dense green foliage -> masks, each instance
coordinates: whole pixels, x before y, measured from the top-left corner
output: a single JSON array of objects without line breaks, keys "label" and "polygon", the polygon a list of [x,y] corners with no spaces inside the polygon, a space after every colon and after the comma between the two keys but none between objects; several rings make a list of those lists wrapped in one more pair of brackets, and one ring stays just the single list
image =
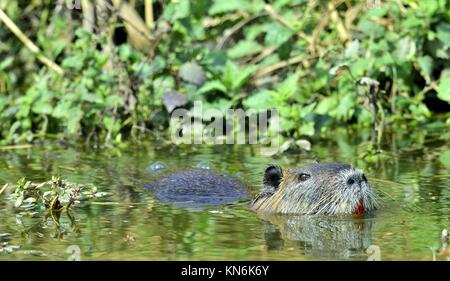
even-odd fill
[{"label": "dense green foliage", "polygon": [[[30,142],[37,138],[56,135],[60,138],[95,140],[101,143],[121,142],[123,138],[167,127],[168,115],[161,98],[168,92],[186,93],[189,101],[202,100],[207,106],[222,109],[241,107],[259,109],[276,107],[281,115],[281,126],[284,136],[295,139],[326,134],[337,125],[368,127],[376,120],[388,127],[415,127],[423,123],[443,128],[450,125],[450,2],[446,0],[357,1],[251,0],[154,1],[156,24],[151,51],[139,51],[127,44],[108,45],[109,32],[91,33],[81,29],[80,11],[57,11],[54,1],[2,1],[0,6],[44,53],[63,68],[64,74],[60,75],[38,62],[35,56],[0,22],[0,138],[3,143]],[[370,93],[359,82],[364,76],[380,82],[378,93]],[[120,30],[122,22],[111,17],[108,30]],[[136,1],[136,10],[142,13],[143,1]]]}]

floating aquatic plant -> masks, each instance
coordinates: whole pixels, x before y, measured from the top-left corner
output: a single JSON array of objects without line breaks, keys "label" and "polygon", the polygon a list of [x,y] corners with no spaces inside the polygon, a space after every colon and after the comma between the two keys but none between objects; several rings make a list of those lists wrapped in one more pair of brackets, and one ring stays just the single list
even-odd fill
[{"label": "floating aquatic plant", "polygon": [[84,201],[88,201],[92,199],[101,198],[111,195],[107,192],[99,192],[96,186],[88,184],[84,185],[66,181],[57,176],[53,176],[51,180],[40,183],[34,183],[23,178],[18,181],[13,192],[10,196],[10,200],[14,203],[14,208],[24,211],[39,211],[47,209],[54,211],[61,211],[67,209]]}]

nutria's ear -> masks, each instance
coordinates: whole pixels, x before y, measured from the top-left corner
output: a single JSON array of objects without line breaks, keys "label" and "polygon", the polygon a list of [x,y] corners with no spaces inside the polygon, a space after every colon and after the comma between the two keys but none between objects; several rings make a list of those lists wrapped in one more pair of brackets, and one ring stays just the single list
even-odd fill
[{"label": "nutria's ear", "polygon": [[266,168],[264,175],[264,181],[263,179],[264,187],[265,189],[275,191],[273,190],[277,189],[281,181],[282,177],[282,168],[278,165],[271,165]]}]

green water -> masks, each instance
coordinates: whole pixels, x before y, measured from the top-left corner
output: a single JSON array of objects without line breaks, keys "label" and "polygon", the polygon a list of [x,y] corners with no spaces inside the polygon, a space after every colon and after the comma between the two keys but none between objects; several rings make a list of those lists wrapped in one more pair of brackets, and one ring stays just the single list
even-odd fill
[{"label": "green water", "polygon": [[[125,149],[103,149],[95,150],[49,143],[28,148],[0,150],[0,187],[21,177],[37,182],[47,180],[53,175],[60,174],[64,178],[76,183],[93,183],[102,189],[114,193],[111,197],[85,206],[72,208],[70,214],[63,212],[58,221],[44,214],[33,217],[20,217],[8,201],[8,191],[0,196],[0,233],[10,233],[1,240],[4,246],[21,246],[10,253],[0,252],[0,260],[66,260],[72,256],[67,250],[71,245],[80,248],[80,260],[302,260],[345,259],[366,260],[371,255],[365,252],[370,245],[379,248],[380,260],[433,260],[432,248],[441,249],[440,235],[443,228],[449,228],[450,184],[449,170],[437,159],[444,143],[431,144],[417,149],[407,141],[386,145],[385,159],[373,164],[358,160],[362,152],[357,146],[358,140],[315,143],[312,154],[287,154],[274,158],[258,155],[254,146],[193,146],[189,148],[159,147],[150,142]],[[215,170],[237,176],[249,185],[252,193],[256,193],[261,186],[262,172],[268,163],[278,163],[285,167],[298,165],[318,157],[323,162],[346,162],[363,169],[374,187],[382,195],[383,206],[372,215],[363,217],[301,217],[259,218],[242,204],[196,210],[179,208],[156,200],[151,193],[143,189],[143,185],[157,177],[145,167],[157,161],[163,162],[169,171],[193,167],[200,163],[211,166]],[[437,254],[435,259],[446,260]]]}]

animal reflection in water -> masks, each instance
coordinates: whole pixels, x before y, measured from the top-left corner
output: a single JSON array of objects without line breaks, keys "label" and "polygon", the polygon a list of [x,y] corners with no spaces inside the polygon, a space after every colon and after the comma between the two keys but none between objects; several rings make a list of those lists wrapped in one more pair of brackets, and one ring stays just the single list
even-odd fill
[{"label": "animal reflection in water", "polygon": [[264,237],[269,251],[278,250],[286,250],[290,249],[303,251],[306,256],[311,256],[326,259],[367,259],[366,250],[371,246],[372,234],[372,218],[352,217],[319,216],[313,215],[300,215],[296,216],[276,215],[261,217],[266,223]]}]

